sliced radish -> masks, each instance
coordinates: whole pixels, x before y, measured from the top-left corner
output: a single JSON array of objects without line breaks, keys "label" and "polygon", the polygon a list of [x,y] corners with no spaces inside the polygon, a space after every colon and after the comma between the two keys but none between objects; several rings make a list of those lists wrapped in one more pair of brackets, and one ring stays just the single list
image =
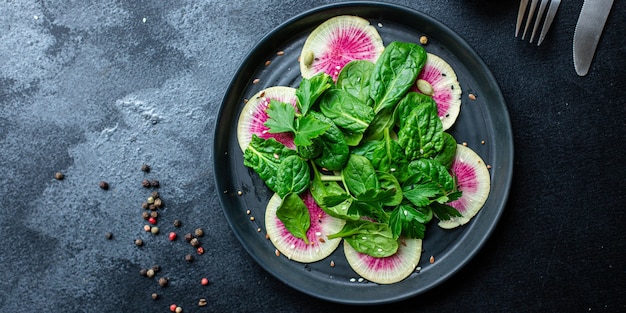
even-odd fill
[{"label": "sliced radish", "polygon": [[380,258],[373,257],[355,250],[348,242],[344,240],[344,250],[348,263],[355,272],[363,278],[375,283],[382,284],[390,284],[398,282],[406,278],[414,271],[419,261],[422,250],[422,239],[399,238],[400,242],[398,250],[394,255],[388,257]]},{"label": "sliced radish", "polygon": [[369,21],[360,17],[344,15],[331,18],[321,24],[311,32],[304,44],[300,57],[300,65],[301,75],[305,78],[309,78],[320,72],[324,72],[329,75],[336,81],[340,71],[347,63],[353,60],[367,60],[372,62],[376,61],[384,49],[383,41],[375,27],[370,25]]},{"label": "sliced radish", "polygon": [[461,102],[461,95],[462,91],[456,75],[453,69],[448,63],[438,56],[428,52],[426,62],[422,71],[418,76],[416,83],[410,90],[429,95],[435,100],[438,110],[438,114],[442,122],[444,131],[450,128],[455,122],[460,112]]},{"label": "sliced radish", "polygon": [[287,230],[282,222],[276,215],[276,211],[280,205],[282,200],[278,194],[274,194],[269,201],[267,206],[265,215],[266,231],[271,241],[278,250],[289,259],[303,263],[309,263],[318,261],[325,258],[336,250],[342,238],[330,239],[327,238],[327,234],[335,233],[341,230],[345,224],[345,220],[333,217],[325,213],[316,203],[310,192],[306,191],[301,196],[309,209],[311,219],[311,223],[307,233],[308,243],[307,245],[303,239],[295,237]]},{"label": "sliced radish", "polygon": [[476,215],[483,206],[487,199],[490,191],[490,174],[486,165],[480,156],[472,149],[464,145],[458,144],[454,160],[451,169],[457,180],[458,188],[462,193],[462,197],[448,204],[457,209],[462,215],[462,217],[454,217],[448,220],[441,220],[438,224],[441,228],[450,229],[467,223],[470,219]]},{"label": "sliced radish", "polygon": [[246,104],[242,110],[238,121],[237,130],[237,135],[239,146],[243,152],[250,142],[254,133],[262,139],[274,138],[279,142],[292,149],[296,149],[293,140],[293,135],[290,133],[277,133],[273,134],[268,132],[268,127],[264,125],[268,117],[266,110],[271,100],[275,100],[291,104],[296,107],[297,100],[294,88],[281,86],[275,86],[264,89],[253,96]]}]

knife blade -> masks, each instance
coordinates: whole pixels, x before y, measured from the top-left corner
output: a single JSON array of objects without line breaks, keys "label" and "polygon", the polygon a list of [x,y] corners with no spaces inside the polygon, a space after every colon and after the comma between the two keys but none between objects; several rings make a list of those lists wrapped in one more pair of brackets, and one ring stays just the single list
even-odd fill
[{"label": "knife blade", "polygon": [[612,6],[614,0],[585,0],[582,7],[574,33],[573,48],[573,53],[574,65],[576,72],[579,76],[585,76],[588,72],[592,61],[602,32]]}]

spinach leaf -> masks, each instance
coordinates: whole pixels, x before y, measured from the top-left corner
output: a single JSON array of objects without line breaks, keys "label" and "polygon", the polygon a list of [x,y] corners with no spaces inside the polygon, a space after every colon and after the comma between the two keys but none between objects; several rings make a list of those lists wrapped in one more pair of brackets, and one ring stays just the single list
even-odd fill
[{"label": "spinach leaf", "polygon": [[383,129],[383,137],[379,140],[372,140],[363,143],[352,150],[353,154],[361,155],[369,159],[372,164],[377,171],[390,172],[396,174],[402,172],[402,169],[406,167],[407,163],[406,159],[404,157],[404,150],[396,141],[392,139],[388,128]]},{"label": "spinach leaf", "polygon": [[404,149],[407,160],[414,160],[420,158],[427,158],[436,155],[442,148],[444,143],[442,123],[437,114],[437,108],[435,102],[419,102],[415,99],[418,93],[409,93],[402,101],[417,104],[411,108],[407,115],[400,117],[400,128],[398,132],[398,142]]},{"label": "spinach leaf", "polygon": [[427,54],[423,47],[415,43],[401,42],[396,41],[389,44],[384,50],[376,62],[374,70],[370,78],[370,96],[374,101],[374,111],[377,113],[386,108],[393,108],[415,82],[419,73],[425,64]]},{"label": "spinach leaf", "polygon": [[396,253],[398,249],[398,239],[394,237],[390,228],[387,224],[374,222],[366,220],[357,220],[355,221],[347,221],[343,228],[338,233],[329,235],[328,239],[338,238],[342,237],[357,251],[375,257],[387,257]]},{"label": "spinach leaf", "polygon": [[295,93],[298,100],[299,109],[302,115],[307,115],[308,111],[314,104],[318,98],[320,96],[328,89],[332,86],[332,78],[328,75],[322,72],[310,78],[303,78],[300,83],[299,87],[297,88]]},{"label": "spinach leaf", "polygon": [[438,161],[442,164],[447,168],[450,169],[453,162],[456,154],[457,144],[456,139],[450,134],[446,132],[443,132],[443,143],[441,151],[434,156],[434,159]]},{"label": "spinach leaf", "polygon": [[359,218],[359,215],[349,214],[347,213],[352,203],[352,199],[344,189],[339,185],[338,181],[323,181],[322,176],[315,166],[313,164],[313,179],[310,186],[310,191],[317,204],[327,213],[331,216],[348,220],[354,220]]},{"label": "spinach leaf", "polygon": [[403,199],[402,188],[395,176],[388,172],[377,171],[376,172],[380,187],[382,190],[386,190],[393,191],[392,195],[382,199],[382,205],[392,207],[399,205]]},{"label": "spinach leaf", "polygon": [[377,113],[367,129],[364,134],[364,138],[367,140],[378,140],[382,138],[384,133],[384,129],[391,129],[394,125],[393,108],[385,108]]},{"label": "spinach leaf", "polygon": [[353,60],[344,66],[338,76],[336,83],[337,87],[347,92],[358,99],[362,102],[371,106],[370,90],[369,86],[371,73],[373,72],[375,65],[373,62],[365,60]]},{"label": "spinach leaf", "polygon": [[289,155],[281,161],[278,167],[276,175],[276,191],[281,198],[285,196],[286,194],[291,193],[299,194],[309,187],[310,176],[310,172],[308,164],[304,159],[297,155]]},{"label": "spinach leaf", "polygon": [[281,160],[291,155],[295,154],[295,151],[286,147],[272,138],[266,140],[261,138],[256,135],[253,135],[252,140],[244,152],[244,165],[253,169],[272,191],[276,192],[276,179]]},{"label": "spinach leaf", "polygon": [[349,192],[357,198],[370,190],[379,190],[379,184],[375,170],[369,160],[365,157],[354,154],[350,154],[349,158],[345,166],[341,172],[342,178]]},{"label": "spinach leaf", "polygon": [[267,110],[268,118],[264,124],[270,129],[267,130],[271,133],[275,133],[290,132],[294,134],[294,143],[298,146],[306,146],[312,144],[312,139],[316,138],[325,132],[330,126],[330,125],[319,120],[309,114],[305,115],[296,114],[295,108],[290,104],[274,100],[271,100]]},{"label": "spinach leaf", "polygon": [[363,133],[367,128],[373,119],[375,115],[372,108],[365,104],[360,100],[356,98],[346,91],[339,89],[331,89],[324,93],[320,101],[320,110],[325,116],[330,118],[337,126],[355,133]]},{"label": "spinach leaf", "polygon": [[283,223],[286,229],[294,236],[303,239],[308,244],[309,242],[306,234],[310,226],[310,214],[308,208],[300,196],[294,193],[288,193],[282,200],[281,204],[277,210],[276,215]]},{"label": "spinach leaf", "polygon": [[320,113],[315,111],[310,111],[309,115],[329,125],[329,128],[319,137],[319,141],[322,147],[321,150],[321,154],[313,160],[319,166],[328,170],[340,170],[343,168],[349,157],[349,148],[342,133],[336,125],[331,120]]},{"label": "spinach leaf", "polygon": [[444,203],[450,200],[449,195],[455,194],[456,188],[454,179],[450,174],[445,166],[433,159],[419,159],[409,164],[408,169],[410,176],[403,186],[403,191],[405,198],[418,207],[426,206],[434,202]]}]

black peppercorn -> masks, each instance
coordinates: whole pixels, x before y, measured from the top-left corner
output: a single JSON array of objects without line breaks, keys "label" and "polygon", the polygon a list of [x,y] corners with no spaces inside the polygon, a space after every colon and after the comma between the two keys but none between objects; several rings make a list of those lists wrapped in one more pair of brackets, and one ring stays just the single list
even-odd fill
[{"label": "black peppercorn", "polygon": [[150,187],[150,181],[146,179],[145,178],[142,182],[142,186],[147,188]]},{"label": "black peppercorn", "polygon": [[104,190],[108,190],[109,188],[109,184],[105,181],[100,181],[99,183],[99,187]]},{"label": "black peppercorn", "polygon": [[142,171],[147,173],[150,172],[150,166],[146,164],[143,164],[141,168]]},{"label": "black peppercorn", "polygon": [[150,182],[150,186],[156,188],[158,188],[160,185],[158,180],[151,180]]}]

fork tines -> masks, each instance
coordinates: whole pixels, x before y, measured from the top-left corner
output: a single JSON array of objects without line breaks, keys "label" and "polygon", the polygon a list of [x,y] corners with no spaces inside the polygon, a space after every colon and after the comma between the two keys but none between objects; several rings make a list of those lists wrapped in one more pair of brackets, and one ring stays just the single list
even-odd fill
[{"label": "fork tines", "polygon": [[[519,32],[524,21],[524,17],[526,17],[525,25],[522,36],[522,40],[524,40],[530,25],[534,17],[534,24],[531,35],[530,43],[532,43],[541,22],[543,19],[543,23],[541,31],[537,44],[538,47],[542,42],[551,25],[561,0],[531,0],[529,9],[527,11],[529,0],[521,0],[516,25],[515,37],[518,37]],[[539,2],[539,8],[535,17],[535,11]],[[544,19],[544,13],[548,6],[548,10]]]}]

